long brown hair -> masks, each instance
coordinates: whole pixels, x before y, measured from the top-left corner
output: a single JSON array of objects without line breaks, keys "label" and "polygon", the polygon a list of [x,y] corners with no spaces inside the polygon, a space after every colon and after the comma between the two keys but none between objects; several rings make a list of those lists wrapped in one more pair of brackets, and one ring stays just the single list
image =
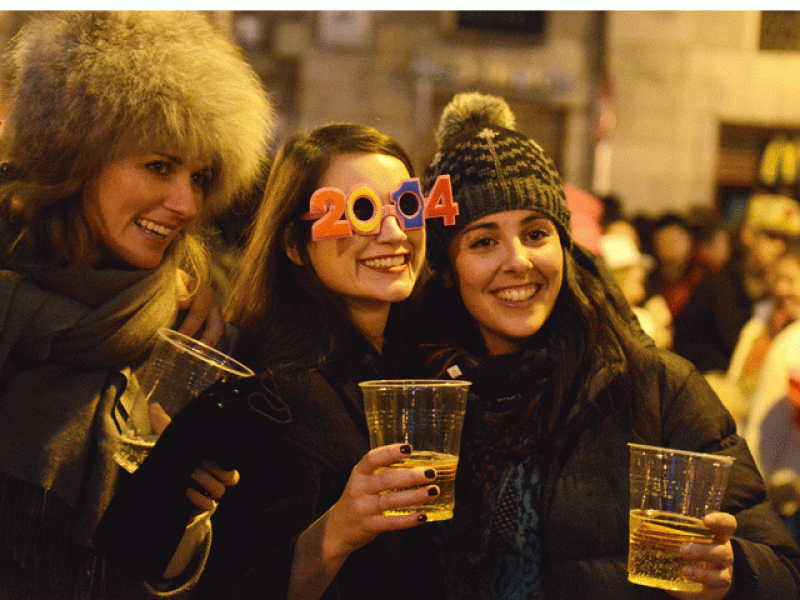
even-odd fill
[{"label": "long brown hair", "polygon": [[[246,334],[242,352],[258,354],[261,362],[296,360],[317,361],[333,347],[342,328],[350,327],[350,318],[340,298],[329,291],[319,279],[312,266],[306,249],[311,237],[311,222],[300,219],[308,211],[310,198],[334,158],[345,154],[364,153],[382,154],[398,158],[413,176],[412,161],[397,141],[371,127],[345,123],[322,126],[309,134],[295,134],[284,143],[276,155],[260,206],[247,235],[247,242],[233,276],[233,289],[225,310],[225,317]],[[298,249],[302,264],[297,266],[286,254],[287,245]]]}]

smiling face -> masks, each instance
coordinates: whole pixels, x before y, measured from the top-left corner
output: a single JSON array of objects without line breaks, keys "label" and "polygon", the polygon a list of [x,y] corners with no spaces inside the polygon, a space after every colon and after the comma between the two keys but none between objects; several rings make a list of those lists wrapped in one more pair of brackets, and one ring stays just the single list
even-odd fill
[{"label": "smiling face", "polygon": [[153,269],[160,265],[166,250],[175,238],[195,219],[202,207],[206,188],[211,176],[211,166],[202,162],[185,163],[180,157],[159,153],[152,153],[121,158],[110,163],[88,184],[82,200],[84,215],[98,242],[94,266],[121,264],[138,269]]},{"label": "smiling face", "polygon": [[[391,303],[405,300],[411,294],[424,261],[425,235],[424,229],[404,231],[400,228],[396,217],[388,216],[381,222],[379,235],[361,235],[355,232],[349,237],[338,239],[324,239],[309,242],[307,248],[312,265],[323,284],[343,298],[357,322],[361,321],[360,315],[376,311],[387,316]],[[319,183],[319,187],[335,187],[346,193],[356,185],[366,185],[378,195],[385,206],[391,202],[390,194],[397,189],[401,181],[410,177],[405,165],[395,157],[379,154],[346,154],[335,158]]]},{"label": "smiling face", "polygon": [[512,353],[519,350],[526,339],[538,332],[553,311],[564,278],[564,256],[558,232],[552,220],[537,212],[529,210],[515,210],[495,213],[472,222],[461,231],[450,244],[448,254],[453,276],[465,306],[475,320],[491,355]]}]

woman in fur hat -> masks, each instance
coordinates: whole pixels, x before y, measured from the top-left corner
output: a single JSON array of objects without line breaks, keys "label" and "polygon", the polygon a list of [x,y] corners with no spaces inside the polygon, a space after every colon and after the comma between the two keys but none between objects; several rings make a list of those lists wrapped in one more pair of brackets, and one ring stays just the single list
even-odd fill
[{"label": "woman in fur hat", "polygon": [[186,273],[198,288],[207,287],[209,260],[200,240],[199,226],[251,190],[262,173],[273,112],[260,83],[236,47],[219,34],[200,13],[73,12],[46,14],[28,23],[14,40],[4,58],[2,78],[3,117],[0,132],[0,239],[0,448],[0,598],[128,598],[190,590],[210,546],[208,512],[237,475],[200,461],[194,475],[200,489],[185,492],[203,515],[193,521],[160,582],[139,583],[109,563],[90,544],[96,528],[122,475],[112,453],[122,419],[136,386],[128,385],[152,347],[158,327],[180,324]]},{"label": "woman in fur hat", "polygon": [[[429,526],[443,574],[437,598],[491,600],[667,598],[708,600],[797,598],[800,587],[800,553],[767,500],[763,481],[743,440],[736,435],[734,422],[697,370],[674,354],[658,349],[641,332],[612,280],[571,237],[570,218],[559,175],[538,144],[514,130],[514,118],[503,99],[477,94],[457,95],[444,111],[438,135],[439,148],[422,181],[427,190],[439,175],[449,174],[460,211],[454,227],[443,227],[435,220],[428,223],[428,257],[435,271],[423,299],[425,312],[441,336],[428,350],[428,367],[438,376],[456,372],[474,383],[462,438],[454,519]],[[629,583],[627,575],[629,496],[629,442],[735,456],[722,512],[707,515],[703,522],[714,538],[710,543],[685,545],[679,554],[690,561],[682,570],[683,585],[696,585],[697,591],[664,591]]]}]

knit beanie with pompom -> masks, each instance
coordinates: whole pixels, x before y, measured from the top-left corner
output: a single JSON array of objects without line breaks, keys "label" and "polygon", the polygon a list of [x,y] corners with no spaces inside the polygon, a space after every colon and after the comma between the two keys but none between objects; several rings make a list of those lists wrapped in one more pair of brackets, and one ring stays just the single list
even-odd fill
[{"label": "knit beanie with pompom", "polygon": [[536,142],[514,130],[515,118],[508,105],[502,98],[476,93],[456,94],[443,111],[436,136],[438,150],[422,179],[425,194],[429,193],[437,177],[443,175],[450,175],[454,199],[460,208],[455,225],[446,226],[441,218],[426,220],[427,238],[427,256],[432,266],[438,270],[446,266],[446,251],[450,243],[466,225],[487,215],[503,211],[525,209],[538,211],[551,218],[558,229],[562,243],[569,250],[572,244],[570,216],[560,177],[553,162]]}]

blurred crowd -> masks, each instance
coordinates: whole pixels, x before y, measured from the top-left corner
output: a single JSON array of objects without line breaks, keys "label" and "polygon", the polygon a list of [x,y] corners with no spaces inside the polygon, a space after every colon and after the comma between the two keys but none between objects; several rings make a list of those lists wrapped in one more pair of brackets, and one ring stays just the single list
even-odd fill
[{"label": "blurred crowd", "polygon": [[684,212],[665,212],[654,217],[626,214],[624,202],[614,194],[602,198],[600,254],[637,316],[641,326],[659,348],[669,349],[691,361],[704,375],[738,423],[739,433],[747,439],[768,483],[773,503],[794,528],[800,501],[800,401],[789,382],[800,374],[800,221],[800,202],[786,194],[756,193],[749,197],[745,210],[734,220],[724,218],[717,210],[698,206]]}]

